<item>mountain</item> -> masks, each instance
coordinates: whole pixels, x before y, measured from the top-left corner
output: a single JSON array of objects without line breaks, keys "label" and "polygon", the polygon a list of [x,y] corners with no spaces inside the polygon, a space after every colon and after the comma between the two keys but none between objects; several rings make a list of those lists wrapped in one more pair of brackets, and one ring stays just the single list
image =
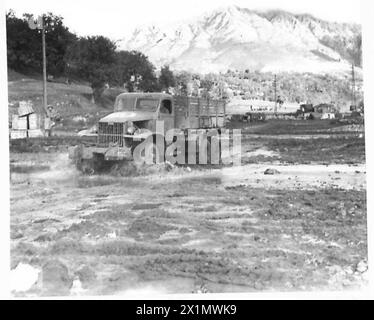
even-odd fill
[{"label": "mountain", "polygon": [[289,72],[338,73],[350,71],[351,60],[360,65],[361,28],[358,24],[338,23],[324,21],[307,14],[295,14],[278,10],[263,12],[251,10],[234,6],[230,6],[207,13],[195,19],[180,22],[139,27],[132,31],[118,42],[119,49],[128,50],[137,50],[145,53],[157,67],[168,64],[172,69],[203,73],[226,71],[228,69],[243,70],[247,69],[265,72]]}]

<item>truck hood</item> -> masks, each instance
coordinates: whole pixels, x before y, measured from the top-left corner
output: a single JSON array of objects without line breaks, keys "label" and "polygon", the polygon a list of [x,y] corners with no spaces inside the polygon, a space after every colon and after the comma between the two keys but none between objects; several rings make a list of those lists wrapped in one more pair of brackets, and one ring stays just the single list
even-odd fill
[{"label": "truck hood", "polygon": [[127,121],[142,121],[156,119],[158,115],[154,112],[136,111],[120,111],[122,112],[117,112],[110,114],[103,118],[99,120],[99,122],[110,123],[123,123]]}]

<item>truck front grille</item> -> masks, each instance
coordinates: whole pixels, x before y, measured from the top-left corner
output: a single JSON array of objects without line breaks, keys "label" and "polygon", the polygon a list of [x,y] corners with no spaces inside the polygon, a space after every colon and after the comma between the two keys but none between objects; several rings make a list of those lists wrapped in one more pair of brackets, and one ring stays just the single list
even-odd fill
[{"label": "truck front grille", "polygon": [[123,137],[124,131],[124,124],[122,123],[115,123],[111,124],[107,123],[99,123],[98,134],[98,143],[100,146],[107,147],[113,145],[123,147],[125,142],[125,138]]}]

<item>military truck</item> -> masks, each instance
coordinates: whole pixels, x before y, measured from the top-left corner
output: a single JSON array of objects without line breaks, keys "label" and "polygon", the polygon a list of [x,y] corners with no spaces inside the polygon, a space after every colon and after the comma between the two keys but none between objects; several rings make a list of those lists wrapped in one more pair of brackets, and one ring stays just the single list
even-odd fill
[{"label": "military truck", "polygon": [[[183,96],[174,96],[163,93],[122,93],[115,99],[114,112],[99,120],[97,127],[97,142],[95,146],[78,145],[69,149],[69,157],[73,159],[78,169],[87,173],[94,173],[102,167],[118,161],[132,161],[135,147],[146,139],[152,139],[152,143],[148,146],[155,157],[160,155],[156,141],[158,134],[162,140],[169,129],[180,129],[181,133],[187,135],[189,129],[209,130],[216,127],[217,131],[225,126],[226,110],[225,100],[214,100]],[[156,131],[156,121],[163,121],[163,133]],[[167,148],[167,141],[163,141]]]}]

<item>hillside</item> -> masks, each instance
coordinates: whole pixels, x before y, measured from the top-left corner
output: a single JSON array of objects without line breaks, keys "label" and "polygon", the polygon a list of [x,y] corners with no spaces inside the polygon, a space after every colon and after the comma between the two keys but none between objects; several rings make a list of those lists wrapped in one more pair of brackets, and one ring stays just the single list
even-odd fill
[{"label": "hillside", "polygon": [[[350,75],[348,74],[339,77],[325,74],[321,75],[312,73],[277,73],[277,94],[283,101],[293,103],[311,103],[315,105],[322,103],[333,103],[343,110],[347,111],[352,103],[352,84]],[[274,101],[274,74],[257,72],[235,72],[231,71],[215,77],[216,81],[222,80],[231,90],[233,98],[247,100],[253,99]],[[357,102],[363,100],[363,83],[362,78],[357,77],[355,90]]]},{"label": "hillside", "polygon": [[[105,89],[104,95],[106,103],[102,107],[92,102],[92,89],[86,84],[77,82],[69,85],[64,83],[48,82],[48,104],[53,106],[56,111],[62,116],[63,130],[76,130],[94,123],[101,117],[112,111],[114,99],[122,90],[118,88]],[[332,102],[343,111],[349,110],[351,102],[351,85],[349,76],[343,79],[331,76],[310,74],[294,74],[282,73],[277,75],[277,93],[285,102],[297,105],[304,102],[315,104]],[[219,75],[206,75],[202,80],[214,82],[223,82],[227,91],[229,100],[244,106],[252,99],[273,101],[274,96],[273,85],[274,75],[267,73],[238,73],[234,71]],[[9,70],[8,75],[9,111],[10,115],[17,113],[18,102],[22,100],[31,100],[36,108],[42,111],[42,101],[43,89],[40,75],[31,77]],[[356,93],[357,101],[363,100],[362,86],[362,81],[356,80]],[[87,118],[87,123],[77,123],[73,119],[80,116]],[[235,108],[235,112],[241,110],[241,108]]]},{"label": "hillside", "polygon": [[173,69],[204,73],[225,71],[229,69],[240,70],[250,69],[265,72],[306,72],[323,73],[332,72],[336,73],[349,72],[351,63],[347,59],[353,60],[360,65],[360,45],[361,29],[360,25],[327,22],[308,15],[297,15],[282,11],[274,11],[262,12],[232,6],[207,13],[198,18],[171,24],[144,26],[135,29],[118,42],[119,48],[126,50],[138,50],[148,55],[151,61],[158,66],[169,64]]},{"label": "hillside", "polygon": [[[61,130],[80,130],[93,124],[100,118],[108,113],[112,112],[114,98],[118,93],[117,89],[106,90],[104,94],[107,99],[107,105],[103,106],[99,106],[92,102],[92,89],[87,85],[80,83],[73,83],[69,85],[63,83],[47,82],[48,98],[48,105],[52,105],[54,109],[61,117],[61,121],[57,124],[57,128],[61,128]],[[32,101],[35,110],[42,112],[43,108],[43,104],[42,100],[43,94],[43,85],[40,76],[32,77],[26,76],[9,70],[8,75],[8,108],[9,116],[17,113],[18,103],[23,100],[28,101]],[[83,122],[74,119],[82,119],[82,115],[86,120]]]}]

